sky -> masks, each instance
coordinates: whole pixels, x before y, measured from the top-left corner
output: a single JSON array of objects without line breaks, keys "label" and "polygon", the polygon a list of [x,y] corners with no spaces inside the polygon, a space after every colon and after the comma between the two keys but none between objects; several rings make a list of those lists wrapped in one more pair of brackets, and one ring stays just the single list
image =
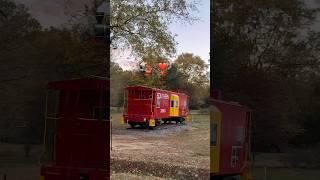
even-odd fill
[{"label": "sky", "polygon": [[177,54],[188,52],[193,53],[199,56],[208,63],[209,58],[210,46],[210,0],[201,0],[198,8],[199,12],[194,13],[196,14],[194,15],[200,18],[200,20],[191,25],[185,25],[178,23],[173,24],[169,27],[171,32],[178,35],[176,39],[178,43],[177,50]]}]

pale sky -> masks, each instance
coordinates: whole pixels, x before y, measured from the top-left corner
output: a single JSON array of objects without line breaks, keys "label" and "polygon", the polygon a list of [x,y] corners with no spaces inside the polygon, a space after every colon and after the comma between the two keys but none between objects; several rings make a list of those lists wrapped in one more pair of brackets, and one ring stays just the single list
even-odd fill
[{"label": "pale sky", "polygon": [[199,12],[194,15],[200,18],[200,20],[196,22],[192,25],[184,25],[179,23],[175,23],[170,26],[170,29],[173,33],[178,35],[176,39],[179,44],[178,45],[177,50],[177,54],[180,54],[186,52],[194,53],[194,54],[199,56],[208,63],[209,58],[210,46],[210,0],[201,0],[199,6],[198,5]]}]

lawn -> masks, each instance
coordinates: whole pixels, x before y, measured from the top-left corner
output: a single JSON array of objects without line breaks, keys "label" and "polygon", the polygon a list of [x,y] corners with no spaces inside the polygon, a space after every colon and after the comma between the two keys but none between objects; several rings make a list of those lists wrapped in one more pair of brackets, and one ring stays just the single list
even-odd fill
[{"label": "lawn", "polygon": [[285,168],[267,168],[266,171],[266,177],[265,174],[265,169],[263,168],[255,168],[252,170],[253,180],[319,180],[320,178],[320,169],[297,169],[291,168],[293,169]]}]

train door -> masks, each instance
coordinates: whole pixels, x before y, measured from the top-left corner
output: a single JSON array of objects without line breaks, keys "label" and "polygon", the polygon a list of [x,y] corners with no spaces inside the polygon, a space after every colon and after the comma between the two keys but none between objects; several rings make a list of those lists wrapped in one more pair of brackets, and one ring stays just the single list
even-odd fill
[{"label": "train door", "polygon": [[220,169],[220,143],[221,123],[221,113],[219,109],[215,106],[211,106],[210,119],[210,136],[211,134],[210,141],[210,172],[213,173],[218,173]]},{"label": "train door", "polygon": [[170,116],[175,116],[173,117],[179,116],[179,96],[174,94],[171,94],[170,99]]}]

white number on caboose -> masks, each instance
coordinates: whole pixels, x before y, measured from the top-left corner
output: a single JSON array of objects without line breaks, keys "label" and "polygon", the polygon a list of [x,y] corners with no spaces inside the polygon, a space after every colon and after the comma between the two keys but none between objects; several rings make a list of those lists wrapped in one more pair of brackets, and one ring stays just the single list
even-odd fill
[{"label": "white number on caboose", "polygon": [[160,109],[160,113],[166,113],[166,109]]}]

